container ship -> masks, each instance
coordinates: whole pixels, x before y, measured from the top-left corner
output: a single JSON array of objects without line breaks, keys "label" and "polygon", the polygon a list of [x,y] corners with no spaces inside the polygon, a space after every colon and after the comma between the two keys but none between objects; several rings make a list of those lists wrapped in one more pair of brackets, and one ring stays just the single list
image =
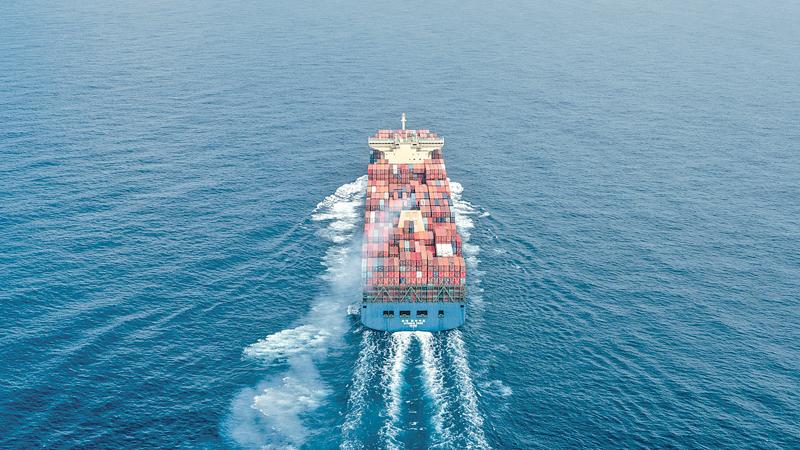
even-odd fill
[{"label": "container ship", "polygon": [[465,322],[466,269],[462,251],[462,241],[457,231],[452,209],[453,203],[442,154],[444,140],[430,130],[406,130],[406,116],[402,114],[402,129],[380,130],[368,140],[371,153],[368,175],[362,253],[363,297],[359,319],[368,328],[386,331],[442,331],[458,327]]}]

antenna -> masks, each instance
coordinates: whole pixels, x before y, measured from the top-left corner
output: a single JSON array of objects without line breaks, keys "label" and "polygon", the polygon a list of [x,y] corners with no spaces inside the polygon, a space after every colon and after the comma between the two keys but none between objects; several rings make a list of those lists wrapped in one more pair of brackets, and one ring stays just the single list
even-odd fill
[{"label": "antenna", "polygon": [[405,130],[406,130],[406,114],[404,113],[402,113],[401,121],[402,125],[402,129]]}]

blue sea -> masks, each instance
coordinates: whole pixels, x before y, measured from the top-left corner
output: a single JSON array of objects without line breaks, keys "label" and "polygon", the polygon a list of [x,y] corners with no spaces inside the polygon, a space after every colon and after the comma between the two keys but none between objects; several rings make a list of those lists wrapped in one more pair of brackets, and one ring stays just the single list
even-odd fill
[{"label": "blue sea", "polygon": [[[309,449],[436,448],[800,448],[800,5],[796,1],[690,0],[443,1],[129,0],[5,0],[0,13],[0,448],[305,448]],[[432,129],[441,135],[468,267],[469,321],[458,331],[434,335],[419,332],[388,335],[363,329],[348,307],[359,302],[360,252],[368,136],[380,128],[398,128],[404,111],[412,128]]]}]

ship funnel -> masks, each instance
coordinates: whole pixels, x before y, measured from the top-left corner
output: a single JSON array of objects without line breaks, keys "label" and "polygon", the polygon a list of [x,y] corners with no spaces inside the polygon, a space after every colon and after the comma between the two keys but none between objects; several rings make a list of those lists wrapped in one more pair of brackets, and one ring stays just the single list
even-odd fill
[{"label": "ship funnel", "polygon": [[401,122],[403,131],[404,130],[406,130],[406,114],[404,113],[402,113]]}]

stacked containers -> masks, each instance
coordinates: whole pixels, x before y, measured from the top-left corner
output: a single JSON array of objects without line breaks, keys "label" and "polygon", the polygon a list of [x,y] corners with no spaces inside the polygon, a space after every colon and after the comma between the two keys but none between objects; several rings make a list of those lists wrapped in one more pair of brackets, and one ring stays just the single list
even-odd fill
[{"label": "stacked containers", "polygon": [[[368,183],[365,210],[364,241],[362,247],[362,267],[365,301],[463,301],[466,272],[462,251],[461,239],[456,230],[445,166],[439,151],[434,151],[434,157],[419,164],[389,164],[380,152],[374,151],[368,169]],[[428,130],[380,130],[374,138],[383,139],[410,138],[416,137],[428,139],[437,137]],[[401,211],[420,211],[421,220],[405,220],[400,224]]]}]

